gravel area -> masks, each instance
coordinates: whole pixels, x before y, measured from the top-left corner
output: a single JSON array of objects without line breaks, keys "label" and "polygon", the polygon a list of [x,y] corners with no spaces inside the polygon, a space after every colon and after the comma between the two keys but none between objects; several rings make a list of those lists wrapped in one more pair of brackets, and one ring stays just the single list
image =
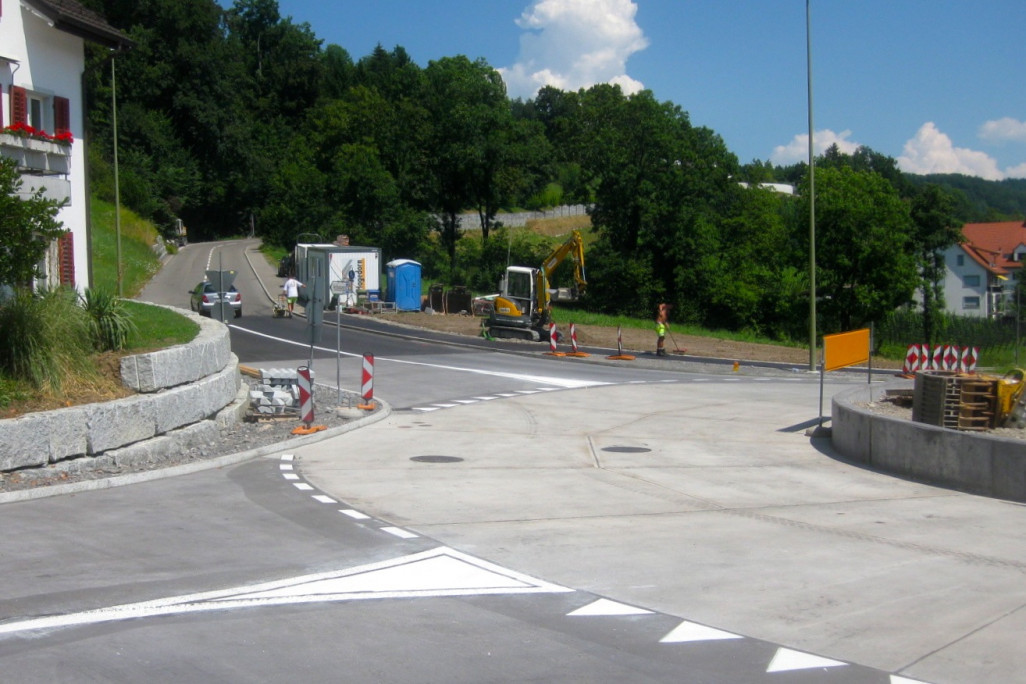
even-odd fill
[{"label": "gravel area", "polygon": [[[888,399],[875,402],[862,402],[857,404],[873,413],[901,420],[912,421],[912,407],[899,405]],[[1001,427],[978,433],[1000,438],[1026,440],[1026,429]]]}]

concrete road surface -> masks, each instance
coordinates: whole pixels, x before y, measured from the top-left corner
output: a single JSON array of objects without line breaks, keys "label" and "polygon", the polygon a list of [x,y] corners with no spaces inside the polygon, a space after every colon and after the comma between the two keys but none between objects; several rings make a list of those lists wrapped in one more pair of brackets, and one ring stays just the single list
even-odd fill
[{"label": "concrete road surface", "polygon": [[592,592],[614,600],[825,657],[899,673],[892,681],[1003,683],[1026,680],[1026,650],[1020,646],[1026,623],[1026,507],[896,479],[839,461],[827,440],[807,438],[804,428],[815,414],[815,391],[807,384],[773,380],[739,383],[728,377],[697,382],[628,385],[546,392],[425,410],[396,412],[387,420],[337,439],[295,450],[297,469],[312,485],[361,511],[481,558],[568,587]]}]

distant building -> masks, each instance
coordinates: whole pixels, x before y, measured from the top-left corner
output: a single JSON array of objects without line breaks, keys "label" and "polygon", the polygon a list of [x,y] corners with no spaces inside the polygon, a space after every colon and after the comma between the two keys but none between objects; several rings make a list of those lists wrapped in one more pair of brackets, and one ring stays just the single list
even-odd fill
[{"label": "distant building", "polygon": [[769,183],[769,182],[753,184],[745,182],[740,182],[739,185],[745,188],[749,188],[754,186],[759,188],[773,191],[781,194],[790,195],[795,195],[795,189],[793,185],[782,183]]},{"label": "distant building", "polygon": [[16,159],[23,182],[22,194],[28,195],[41,188],[49,198],[69,201],[57,217],[69,231],[52,245],[40,269],[44,276],[35,285],[69,284],[80,289],[90,285],[89,244],[82,80],[85,61],[84,46],[87,41],[112,48],[129,45],[128,38],[75,0],[0,0],[0,156]]},{"label": "distant building", "polygon": [[1019,221],[965,224],[962,230],[966,242],[948,248],[944,253],[945,273],[943,287],[947,312],[959,315],[995,318],[1012,314],[1015,306],[1014,296],[1015,286],[1021,276],[1023,263],[1026,259],[1026,223]]}]

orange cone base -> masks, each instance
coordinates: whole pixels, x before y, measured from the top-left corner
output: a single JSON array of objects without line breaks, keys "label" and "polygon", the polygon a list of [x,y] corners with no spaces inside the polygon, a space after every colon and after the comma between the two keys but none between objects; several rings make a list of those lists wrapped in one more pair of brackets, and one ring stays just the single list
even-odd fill
[{"label": "orange cone base", "polygon": [[306,435],[315,433],[326,429],[326,425],[318,425],[314,426],[301,426],[294,428],[291,432],[291,434],[296,435]]},{"label": "orange cone base", "polygon": [[549,351],[551,352],[546,352],[543,354],[547,355],[561,357],[566,356],[566,354],[562,352],[553,352]]},{"label": "orange cone base", "polygon": [[611,360],[620,360],[631,361],[635,360],[635,356],[629,355],[617,354],[619,355],[613,355],[605,357]]},{"label": "orange cone base", "polygon": [[375,409],[375,404],[371,403],[367,404],[361,404],[357,405],[357,408],[363,410],[369,411]]},{"label": "orange cone base", "polygon": [[590,354],[583,352],[570,352],[565,355],[568,356],[578,358],[585,358],[590,356]]}]

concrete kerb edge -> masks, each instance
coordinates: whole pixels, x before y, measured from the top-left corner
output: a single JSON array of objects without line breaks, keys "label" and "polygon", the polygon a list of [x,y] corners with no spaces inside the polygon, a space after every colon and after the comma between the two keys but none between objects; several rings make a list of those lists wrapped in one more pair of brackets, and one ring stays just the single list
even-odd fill
[{"label": "concrete kerb edge", "polygon": [[336,437],[386,419],[392,412],[391,405],[380,399],[374,399],[381,406],[371,414],[341,426],[262,447],[210,459],[200,460],[185,464],[92,480],[0,493],[0,505],[43,498],[112,488],[194,473],[234,465],[274,453],[305,446]]},{"label": "concrete kerb edge", "polygon": [[[1026,503],[1026,441],[924,424],[878,414],[857,404],[869,398],[869,388],[857,387],[834,395],[831,404],[832,423],[831,438],[832,446],[843,458],[875,470],[914,481],[978,495]],[[907,387],[908,383],[893,383],[892,387]]]}]

